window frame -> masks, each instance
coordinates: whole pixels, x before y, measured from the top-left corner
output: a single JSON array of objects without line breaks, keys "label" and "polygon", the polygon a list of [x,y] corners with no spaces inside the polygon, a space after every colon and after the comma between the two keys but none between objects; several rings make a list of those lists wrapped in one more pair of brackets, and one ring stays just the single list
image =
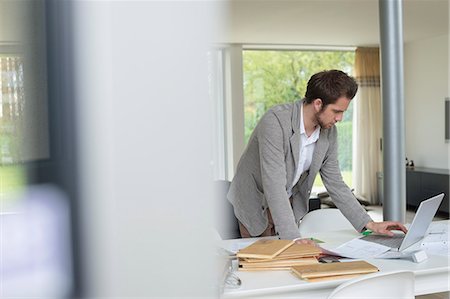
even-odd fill
[{"label": "window frame", "polygon": [[[356,46],[333,46],[311,45],[298,45],[276,44],[241,44],[240,61],[243,66],[243,52],[248,50],[287,51],[352,51],[352,52],[356,51]],[[235,151],[240,154],[228,158],[233,160],[232,164],[236,166],[242,153],[244,152],[246,144],[244,139],[245,131],[245,117],[243,114],[241,121],[243,125],[239,128],[234,128],[237,133],[231,136],[233,144],[239,144],[242,146]],[[243,67],[239,70],[242,73],[234,75],[239,75],[242,79],[242,94],[238,97],[232,99],[233,105],[242,107],[244,110],[243,71]],[[321,187],[313,187],[313,191],[317,191],[319,192],[325,188]],[[231,177],[234,176],[235,167],[232,172]],[[356,121],[354,114],[352,122]],[[355,136],[353,136],[353,145]],[[352,155],[351,159],[353,159]]]}]

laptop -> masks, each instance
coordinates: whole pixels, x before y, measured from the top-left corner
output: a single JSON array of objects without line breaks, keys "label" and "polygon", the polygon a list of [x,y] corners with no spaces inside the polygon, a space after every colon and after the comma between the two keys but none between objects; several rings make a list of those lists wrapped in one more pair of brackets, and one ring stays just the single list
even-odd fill
[{"label": "laptop", "polygon": [[423,239],[429,226],[431,223],[444,197],[444,193],[440,194],[421,202],[417,210],[414,218],[406,234],[396,234],[392,237],[384,235],[379,235],[375,234],[362,237],[361,240],[377,243],[389,247],[394,251],[402,251],[407,248]]}]

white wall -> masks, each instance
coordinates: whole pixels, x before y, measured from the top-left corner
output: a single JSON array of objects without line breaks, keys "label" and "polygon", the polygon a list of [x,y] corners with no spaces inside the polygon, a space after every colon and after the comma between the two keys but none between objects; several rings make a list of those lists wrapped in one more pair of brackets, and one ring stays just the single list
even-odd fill
[{"label": "white wall", "polygon": [[436,168],[449,168],[449,153],[450,143],[445,143],[444,128],[445,119],[444,108],[444,99],[449,96],[449,69],[448,45],[449,39],[446,35],[416,41],[405,44],[404,60],[405,66],[405,103],[406,141],[406,154],[409,159],[413,159],[416,166]]},{"label": "white wall", "polygon": [[0,3],[0,44],[6,42],[19,42],[23,40],[25,32],[24,30],[25,28],[24,23],[27,24],[27,18],[26,18],[30,2],[24,1],[6,1],[2,0]]}]

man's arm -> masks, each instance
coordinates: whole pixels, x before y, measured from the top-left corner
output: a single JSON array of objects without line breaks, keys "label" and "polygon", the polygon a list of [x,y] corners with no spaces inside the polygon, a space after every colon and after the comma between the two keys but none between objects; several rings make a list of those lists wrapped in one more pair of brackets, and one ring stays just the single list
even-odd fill
[{"label": "man's arm", "polygon": [[363,231],[368,223],[373,221],[357,200],[347,185],[343,181],[337,157],[338,146],[337,143],[337,130],[335,128],[330,130],[329,147],[326,156],[321,168],[320,173],[325,186],[333,201],[343,214],[359,232]]},{"label": "man's arm", "polygon": [[281,125],[277,117],[273,113],[269,112],[262,119],[259,125],[257,137],[258,139],[261,169],[262,184],[264,191],[264,195],[266,199],[277,231],[281,239],[292,239],[300,237],[300,235],[290,203],[286,189],[286,171],[284,147],[285,142]]},{"label": "man's arm", "polygon": [[350,221],[357,231],[361,232],[365,229],[369,229],[376,233],[392,236],[394,235],[390,230],[400,230],[406,233],[407,231],[406,227],[399,222],[392,221],[374,222],[356,199],[351,191],[345,183],[343,182],[337,157],[337,134],[335,129],[331,134],[335,135],[330,138],[329,153],[324,162],[321,169],[321,175],[324,183],[333,201],[336,205],[349,221]]}]

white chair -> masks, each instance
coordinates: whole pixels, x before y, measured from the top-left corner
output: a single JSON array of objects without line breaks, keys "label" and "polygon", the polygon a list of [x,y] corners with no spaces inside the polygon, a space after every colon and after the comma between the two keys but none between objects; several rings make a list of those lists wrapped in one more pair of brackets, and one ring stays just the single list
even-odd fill
[{"label": "white chair", "polygon": [[363,276],[347,281],[336,288],[327,298],[330,299],[340,299],[357,298],[362,299],[367,298],[414,299],[414,273],[410,271],[397,271],[393,272],[380,272]]},{"label": "white chair", "polygon": [[225,240],[230,239],[240,238],[239,224],[237,219],[234,213],[234,209],[232,205],[227,198],[227,194],[230,187],[231,182],[223,180],[219,180],[214,182],[214,188],[216,200],[214,205],[215,209],[215,227],[221,238]]},{"label": "white chair", "polygon": [[354,230],[354,228],[351,224],[340,211],[339,209],[331,208],[327,208],[325,209],[320,209],[314,210],[305,215],[300,224],[300,234],[303,236],[307,236],[312,233],[341,230],[352,229]]}]

